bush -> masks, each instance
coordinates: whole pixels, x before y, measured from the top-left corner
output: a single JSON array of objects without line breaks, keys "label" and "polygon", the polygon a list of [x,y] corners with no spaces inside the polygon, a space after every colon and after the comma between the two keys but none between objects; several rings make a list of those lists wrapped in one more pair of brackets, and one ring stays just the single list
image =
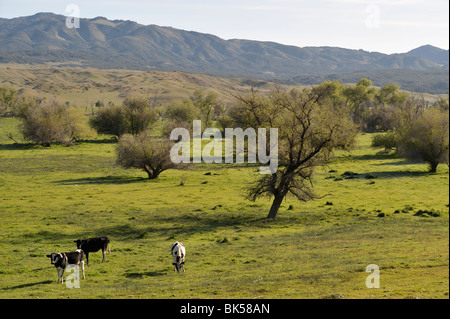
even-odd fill
[{"label": "bush", "polygon": [[133,135],[137,135],[142,132],[150,129],[155,122],[157,121],[158,117],[156,111],[150,108],[148,100],[144,98],[130,97],[123,102],[124,110],[127,126],[127,132]]},{"label": "bush", "polygon": [[4,86],[6,87],[0,87],[0,117],[5,116],[10,116],[14,114],[14,110],[13,110],[16,105],[18,101],[18,91],[10,87]]},{"label": "bush", "polygon": [[92,136],[92,132],[84,122],[84,116],[81,110],[75,107],[68,107],[61,105],[54,101],[49,103],[40,103],[34,99],[23,102],[21,106],[17,108],[17,115],[22,121],[20,129],[25,140],[29,140],[35,143],[45,146],[49,146],[53,143],[60,143],[68,145],[85,137]]},{"label": "bush", "polygon": [[151,137],[148,132],[144,132],[135,136],[128,134],[123,135],[120,139],[117,148],[117,163],[126,168],[134,168],[141,169],[147,173],[149,179],[157,178],[161,172],[171,168],[175,168],[177,166],[171,161],[170,154],[170,150],[173,144],[173,142],[167,139]]},{"label": "bush", "polygon": [[384,147],[386,153],[387,152],[391,151],[392,149],[396,148],[396,141],[395,134],[392,132],[388,132],[390,133],[377,134],[373,136],[372,141],[372,147],[377,148]]},{"label": "bush", "polygon": [[100,107],[94,116],[90,118],[89,123],[98,133],[103,134],[109,134],[113,135],[118,138],[127,132],[127,123],[123,106],[116,106],[112,106],[104,107]]},{"label": "bush", "polygon": [[150,108],[148,100],[143,98],[127,98],[121,106],[114,106],[100,107],[94,116],[90,119],[89,123],[98,133],[115,135],[118,139],[123,135],[128,133],[133,135],[137,135],[142,132],[150,129],[157,120],[158,116],[155,110]]},{"label": "bush", "polygon": [[182,102],[175,102],[168,105],[165,109],[164,113],[163,113],[165,117],[179,122],[183,122],[192,123],[194,119],[198,119],[199,113],[198,109],[194,105],[191,100],[185,100]]},{"label": "bush", "polygon": [[398,148],[402,155],[413,159],[418,158],[428,163],[430,172],[435,172],[439,163],[444,163],[449,164],[449,111],[435,107],[430,109],[424,109],[411,121],[407,127],[403,127],[399,132],[400,137],[398,141]]}]

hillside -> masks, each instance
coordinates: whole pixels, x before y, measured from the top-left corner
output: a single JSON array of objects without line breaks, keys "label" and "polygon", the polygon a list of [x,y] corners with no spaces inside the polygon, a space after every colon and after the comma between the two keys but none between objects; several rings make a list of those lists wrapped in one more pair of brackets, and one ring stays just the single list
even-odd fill
[{"label": "hillside", "polygon": [[419,47],[408,52],[408,54],[414,56],[418,57],[425,58],[435,63],[441,64],[445,66],[445,64],[448,69],[449,61],[449,50],[445,50],[429,45],[426,45]]},{"label": "hillside", "polygon": [[[268,92],[276,86],[287,88],[310,86],[298,84],[301,82],[315,84],[327,79],[335,80],[334,76],[324,77],[319,76],[286,81],[251,80],[243,78],[232,78],[180,72],[147,71],[82,68],[69,68],[17,66],[0,66],[0,86],[12,86],[27,96],[34,96],[50,100],[55,99],[63,103],[68,102],[79,106],[90,107],[94,106],[96,102],[120,104],[127,96],[134,95],[147,97],[153,105],[160,106],[175,101],[191,98],[195,90],[201,90],[217,93],[223,104],[228,105],[235,102],[234,95],[249,93],[252,84],[262,93]],[[343,83],[356,83],[364,76],[374,80],[370,74],[347,74],[338,79]],[[439,95],[420,94],[430,102],[435,102]],[[390,74],[379,76],[388,80]],[[390,82],[384,84],[395,82],[395,78]]]},{"label": "hillside", "polygon": [[[66,16],[50,13],[39,13],[32,16],[9,19],[0,19],[0,64],[51,64],[61,66],[74,66],[116,69],[178,71],[225,76],[233,76],[272,79],[290,79],[297,76],[324,76],[332,74],[386,70],[413,70],[418,72],[434,70],[448,70],[448,64],[442,63],[448,56],[448,51],[434,48],[432,54],[425,50],[413,51],[406,53],[389,55],[380,53],[331,47],[296,47],[276,43],[234,39],[225,40],[213,35],[153,25],[142,25],[131,21],[111,20],[101,17],[80,20],[80,28],[69,29],[65,25]],[[448,83],[448,76],[443,79]]]},{"label": "hillside", "polygon": [[[28,96],[37,96],[49,99],[56,99],[63,103],[67,101],[79,106],[92,106],[97,102],[121,104],[124,99],[130,95],[146,96],[156,105],[163,105],[178,100],[190,98],[195,90],[200,90],[216,92],[225,105],[234,101],[233,95],[248,93],[253,82],[260,92],[265,92],[274,87],[276,83],[267,81],[257,80],[253,81],[239,78],[225,78],[200,74],[193,74],[178,72],[147,71],[82,68],[37,68],[21,66],[0,66],[0,87],[5,86],[13,87]],[[293,85],[283,85],[288,88]]]}]

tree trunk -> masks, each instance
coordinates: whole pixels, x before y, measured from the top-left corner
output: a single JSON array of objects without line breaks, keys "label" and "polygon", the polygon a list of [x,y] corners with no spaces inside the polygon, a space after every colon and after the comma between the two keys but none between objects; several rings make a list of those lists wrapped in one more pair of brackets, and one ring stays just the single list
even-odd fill
[{"label": "tree trunk", "polygon": [[158,177],[158,176],[151,172],[146,171],[148,175],[149,180],[150,179],[154,179]]},{"label": "tree trunk", "polygon": [[153,179],[157,177],[158,176],[155,176],[154,172],[148,165],[144,165],[144,166],[143,170],[148,174],[148,178],[151,179]]},{"label": "tree trunk", "polygon": [[281,194],[277,194],[274,199],[268,215],[267,218],[271,218],[275,219],[284,197],[285,196]]},{"label": "tree trunk", "polygon": [[433,161],[429,163],[429,172],[435,173],[437,171],[437,167],[439,164],[439,162],[437,162]]},{"label": "tree trunk", "polygon": [[158,178],[159,174],[164,170],[162,169],[151,169],[148,165],[144,165],[144,166],[143,170],[148,174],[148,178],[150,179],[154,179]]}]

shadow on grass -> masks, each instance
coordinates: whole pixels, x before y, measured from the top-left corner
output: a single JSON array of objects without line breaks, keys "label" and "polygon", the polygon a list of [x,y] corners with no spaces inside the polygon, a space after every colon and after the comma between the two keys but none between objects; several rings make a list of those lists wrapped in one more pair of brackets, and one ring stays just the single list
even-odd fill
[{"label": "shadow on grass", "polygon": [[140,227],[131,224],[119,225],[108,227],[103,227],[97,230],[98,233],[103,233],[107,234],[113,238],[119,238],[125,240],[138,240],[153,236],[166,236],[168,240],[174,240],[181,233],[185,238],[195,234],[210,233],[214,233],[217,228],[234,228],[247,227],[266,228],[289,225],[296,221],[289,218],[280,217],[274,220],[265,218],[266,212],[261,214],[251,213],[249,214],[241,213],[229,215],[228,213],[207,215],[200,214],[198,215],[191,213],[183,215],[170,216],[169,214],[164,216],[159,215],[152,218],[152,226]]},{"label": "shadow on grass", "polygon": [[[73,240],[77,239],[74,235],[51,231],[45,230],[41,230],[37,232],[35,232],[23,233],[22,236],[24,240],[31,240],[36,243],[38,242],[45,241],[50,241],[56,243],[54,244],[59,244],[67,242],[73,242]],[[62,249],[60,248],[55,247],[55,251],[57,249]],[[73,245],[74,249],[72,250],[75,250],[75,244]],[[65,251],[71,251],[69,250],[65,249],[67,250]]]},{"label": "shadow on grass", "polygon": [[86,140],[82,140],[78,143],[83,144],[117,144],[117,139],[113,138],[102,138],[104,139]]},{"label": "shadow on grass", "polygon": [[44,281],[32,283],[23,284],[15,286],[9,287],[5,287],[1,289],[5,290],[11,290],[18,289],[27,288],[39,285],[44,285],[53,283],[53,281],[49,280],[45,280],[47,281]]},{"label": "shadow on grass", "polygon": [[121,176],[107,176],[105,177],[89,177],[77,179],[72,179],[56,181],[54,183],[65,185],[77,185],[98,184],[126,184],[140,182],[148,181],[148,178],[139,177]]},{"label": "shadow on grass", "polygon": [[427,164],[419,159],[417,159],[413,160],[401,157],[400,157],[396,154],[368,154],[364,155],[357,155],[349,157],[353,160],[357,161],[362,160],[360,161],[369,160],[398,160],[394,162],[390,161],[386,162],[384,161],[381,163],[376,163],[372,165],[376,165],[378,166],[395,165],[406,165]]},{"label": "shadow on grass", "polygon": [[3,150],[28,150],[33,148],[40,147],[32,144],[28,144],[14,143],[12,144],[0,144],[0,151]]},{"label": "shadow on grass", "polygon": [[157,270],[155,271],[137,272],[130,272],[125,274],[126,279],[127,278],[134,279],[140,279],[144,277],[156,277],[168,275],[166,270]]},{"label": "shadow on grass", "polygon": [[358,161],[359,160],[380,160],[393,159],[397,159],[402,160],[395,154],[367,154],[365,155],[353,155],[349,157],[350,159]]},{"label": "shadow on grass", "polygon": [[413,178],[418,177],[431,176],[434,174],[424,170],[425,171],[380,171],[368,172],[360,175],[362,179],[365,175],[369,180],[370,178],[366,176],[370,176],[381,179],[390,179],[394,178],[411,177]]}]

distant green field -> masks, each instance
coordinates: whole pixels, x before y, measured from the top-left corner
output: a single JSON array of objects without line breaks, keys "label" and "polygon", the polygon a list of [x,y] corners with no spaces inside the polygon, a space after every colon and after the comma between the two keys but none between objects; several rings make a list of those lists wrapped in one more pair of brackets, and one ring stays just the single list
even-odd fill
[{"label": "distant green field", "polygon": [[[378,155],[379,149],[371,149],[371,134],[359,135],[357,146],[352,152],[339,152],[327,167],[316,169],[315,190],[323,198],[305,203],[289,198],[282,205],[277,220],[265,220],[271,203],[269,199],[250,202],[243,197],[246,187],[257,175],[257,169],[235,165],[192,165],[186,169],[165,171],[157,180],[147,180],[144,172],[123,169],[115,164],[115,145],[106,135],[69,147],[56,145],[48,148],[15,143],[7,136],[7,132],[17,137],[17,119],[0,118],[0,298],[417,298],[449,298],[449,168],[441,164],[436,174],[427,174],[427,165],[388,155]],[[101,264],[101,253],[92,253],[80,289],[70,289],[56,281],[57,274],[46,255],[52,252],[71,251],[76,248],[73,242],[76,238],[105,235],[111,238],[111,254]],[[173,272],[170,246],[176,239],[186,245],[186,272],[180,275]],[[371,263],[380,267],[380,289],[366,287],[366,267]],[[425,214],[416,217],[418,210],[432,212],[436,217]],[[352,178],[345,178],[344,172],[358,173]]]}]

